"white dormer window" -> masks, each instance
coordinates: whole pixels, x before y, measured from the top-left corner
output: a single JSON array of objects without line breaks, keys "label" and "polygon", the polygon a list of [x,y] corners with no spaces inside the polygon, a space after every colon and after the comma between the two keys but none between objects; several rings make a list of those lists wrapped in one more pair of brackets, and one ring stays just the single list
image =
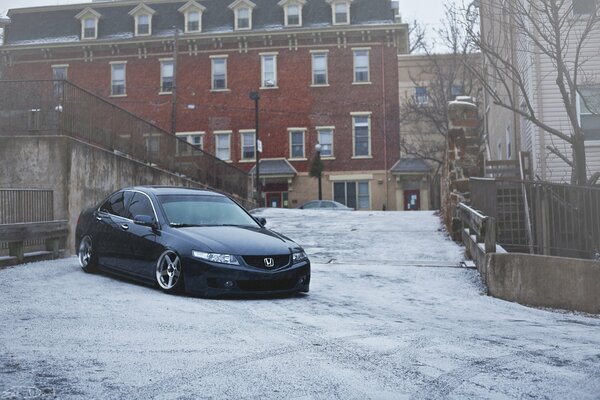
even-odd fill
[{"label": "white dormer window", "polygon": [[350,24],[350,5],[353,0],[325,0],[330,4],[332,8],[332,23],[335,25],[345,25]]},{"label": "white dormer window", "polygon": [[302,5],[306,4],[306,0],[282,0],[277,4],[284,8],[284,20],[285,26],[302,26]]},{"label": "white dormer window", "polygon": [[90,8],[86,8],[78,14],[77,14],[75,18],[80,20],[81,24],[81,39],[84,40],[97,39],[98,35],[98,23],[101,16],[99,13]]},{"label": "white dormer window", "polygon": [[152,17],[155,13],[155,10],[143,4],[142,3],[129,12],[129,15],[133,17],[135,22],[135,36],[148,36],[152,35]]},{"label": "white dormer window", "polygon": [[237,0],[228,7],[234,11],[234,24],[235,30],[248,30],[252,29],[252,11],[254,7],[256,7],[255,3],[248,0]]},{"label": "white dormer window", "polygon": [[195,1],[190,1],[178,9],[178,11],[184,14],[185,24],[185,33],[194,33],[202,31],[202,14],[207,8]]}]

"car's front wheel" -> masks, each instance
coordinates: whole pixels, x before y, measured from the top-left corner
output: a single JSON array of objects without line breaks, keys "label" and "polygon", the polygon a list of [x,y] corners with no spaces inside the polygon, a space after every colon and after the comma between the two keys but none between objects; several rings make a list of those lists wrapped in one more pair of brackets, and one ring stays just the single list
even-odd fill
[{"label": "car's front wheel", "polygon": [[182,286],[183,280],[181,260],[177,254],[170,250],[168,250],[162,253],[157,262],[156,267],[156,280],[159,287],[168,293],[174,293],[179,291]]},{"label": "car's front wheel", "polygon": [[80,265],[83,271],[90,273],[97,272],[98,263],[97,256],[94,249],[91,237],[86,235],[82,239],[79,246],[78,253],[78,257]]}]

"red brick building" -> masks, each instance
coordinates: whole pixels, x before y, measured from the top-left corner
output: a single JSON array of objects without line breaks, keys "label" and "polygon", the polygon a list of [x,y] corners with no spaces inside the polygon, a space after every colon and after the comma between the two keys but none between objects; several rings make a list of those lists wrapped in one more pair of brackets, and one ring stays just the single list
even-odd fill
[{"label": "red brick building", "polygon": [[144,2],[118,1],[9,10],[4,43],[0,48],[1,79],[66,79],[192,142],[206,151],[247,171],[255,166],[255,126],[254,101],[248,96],[251,91],[259,92],[259,136],[263,146],[260,176],[267,205],[294,207],[303,202],[317,197],[317,180],[308,174],[316,143],[321,143],[321,157],[324,163],[323,196],[360,209],[393,208],[395,203],[390,170],[399,158],[398,135],[398,78],[397,55],[407,51],[407,26],[397,22],[390,0],[227,0],[167,1],[149,0]]}]

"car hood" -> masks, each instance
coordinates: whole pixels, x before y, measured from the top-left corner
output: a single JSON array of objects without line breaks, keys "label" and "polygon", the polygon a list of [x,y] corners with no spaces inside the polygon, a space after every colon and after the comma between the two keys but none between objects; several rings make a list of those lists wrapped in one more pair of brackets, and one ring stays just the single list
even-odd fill
[{"label": "car hood", "polygon": [[250,227],[226,226],[207,226],[201,227],[176,228],[178,232],[189,240],[198,244],[196,250],[207,251],[224,254],[243,255],[266,255],[289,254],[293,248],[299,247],[296,243],[274,232],[264,229]]}]

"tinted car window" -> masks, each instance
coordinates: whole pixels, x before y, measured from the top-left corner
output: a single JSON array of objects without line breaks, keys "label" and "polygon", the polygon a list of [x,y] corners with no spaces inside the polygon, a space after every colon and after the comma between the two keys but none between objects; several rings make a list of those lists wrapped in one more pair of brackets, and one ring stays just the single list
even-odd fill
[{"label": "tinted car window", "polygon": [[155,215],[150,201],[146,195],[138,192],[134,192],[133,196],[129,205],[129,209],[127,214],[127,218],[132,219],[139,215],[146,215],[155,218]]},{"label": "tinted car window", "polygon": [[114,194],[101,206],[100,211],[106,212],[110,214],[119,216],[126,217],[126,206],[133,192],[127,192],[123,191]]},{"label": "tinted car window", "polygon": [[158,197],[168,220],[173,225],[183,224],[196,225],[224,225],[247,226],[257,227],[258,223],[239,206],[231,200],[225,197],[205,195],[162,195]]},{"label": "tinted car window", "polygon": [[314,202],[309,202],[303,205],[302,208],[305,209],[311,209],[318,208],[319,206],[319,202],[317,201],[312,201]]},{"label": "tinted car window", "polygon": [[329,209],[335,208],[335,207],[334,203],[326,201],[325,201],[321,203],[321,208],[331,208]]}]

